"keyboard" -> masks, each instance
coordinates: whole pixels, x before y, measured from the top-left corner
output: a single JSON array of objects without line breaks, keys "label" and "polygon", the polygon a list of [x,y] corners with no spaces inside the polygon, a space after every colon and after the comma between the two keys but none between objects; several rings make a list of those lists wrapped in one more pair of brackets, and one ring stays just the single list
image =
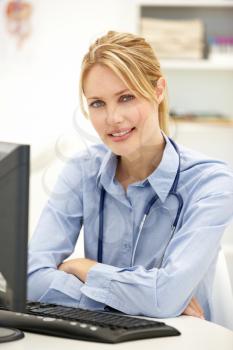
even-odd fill
[{"label": "keyboard", "polygon": [[66,307],[53,304],[48,304],[35,302],[27,303],[25,314],[11,311],[4,309],[0,309],[0,326],[7,327],[16,328],[24,331],[60,337],[90,341],[108,343],[116,343],[133,340],[158,337],[177,336],[181,334],[178,330],[161,322],[139,318],[111,311],[94,311],[77,308]]}]

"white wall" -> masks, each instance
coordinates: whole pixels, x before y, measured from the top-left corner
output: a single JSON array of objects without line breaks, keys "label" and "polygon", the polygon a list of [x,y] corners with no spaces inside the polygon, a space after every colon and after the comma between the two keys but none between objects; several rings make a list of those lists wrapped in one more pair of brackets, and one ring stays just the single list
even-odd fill
[{"label": "white wall", "polygon": [[[15,40],[5,31],[5,20],[3,13],[6,1],[0,1],[0,34],[3,39],[0,44],[0,114],[1,118],[0,139],[31,144],[32,152],[32,176],[30,216],[30,233],[32,232],[46,197],[55,180],[57,171],[62,165],[63,161],[59,155],[62,150],[69,148],[69,155],[78,148],[84,147],[73,125],[73,112],[78,103],[78,85],[79,69],[82,57],[94,39],[110,30],[135,31],[135,8],[131,0],[100,0],[96,1],[86,0],[32,0],[33,7],[32,26],[32,34],[20,51],[16,50]],[[59,151],[55,151],[55,147],[58,140],[63,141],[59,143]],[[50,162],[49,166],[47,161],[56,159],[56,164]],[[77,119],[82,118],[81,114],[76,112]],[[47,163],[49,169],[43,170]]]}]

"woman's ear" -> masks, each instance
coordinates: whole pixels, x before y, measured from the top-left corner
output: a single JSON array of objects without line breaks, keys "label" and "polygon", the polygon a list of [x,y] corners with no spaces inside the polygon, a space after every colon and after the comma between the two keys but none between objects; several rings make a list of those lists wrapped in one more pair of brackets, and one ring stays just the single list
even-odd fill
[{"label": "woman's ear", "polygon": [[162,77],[160,77],[157,81],[155,91],[156,89],[156,95],[158,104],[159,104],[163,101],[165,93],[166,82],[164,78]]}]

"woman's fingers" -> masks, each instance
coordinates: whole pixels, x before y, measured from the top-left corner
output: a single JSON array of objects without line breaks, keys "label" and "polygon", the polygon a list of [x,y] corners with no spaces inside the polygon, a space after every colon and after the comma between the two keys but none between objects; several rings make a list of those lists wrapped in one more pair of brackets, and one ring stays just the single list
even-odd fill
[{"label": "woman's fingers", "polygon": [[198,302],[195,298],[192,298],[189,304],[183,312],[182,314],[191,316],[198,317],[204,319],[204,313],[201,307]]},{"label": "woman's fingers", "polygon": [[195,304],[196,309],[198,310],[200,314],[204,316],[204,312],[197,300],[198,299],[194,298],[192,299],[194,306]]}]

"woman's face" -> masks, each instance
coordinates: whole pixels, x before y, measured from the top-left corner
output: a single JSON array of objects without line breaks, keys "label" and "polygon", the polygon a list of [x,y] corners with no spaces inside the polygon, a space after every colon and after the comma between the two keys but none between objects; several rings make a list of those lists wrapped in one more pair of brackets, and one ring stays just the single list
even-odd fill
[{"label": "woman's face", "polygon": [[[84,93],[87,101],[90,119],[95,129],[104,143],[117,155],[124,156],[130,156],[145,151],[149,147],[156,144],[156,140],[159,134],[161,135],[158,119],[158,106],[141,97],[136,96],[134,92],[128,89],[124,83],[112,70],[105,66],[97,64],[91,68],[86,77],[84,83]],[[127,132],[127,134],[122,135],[115,135],[121,132]]]}]

